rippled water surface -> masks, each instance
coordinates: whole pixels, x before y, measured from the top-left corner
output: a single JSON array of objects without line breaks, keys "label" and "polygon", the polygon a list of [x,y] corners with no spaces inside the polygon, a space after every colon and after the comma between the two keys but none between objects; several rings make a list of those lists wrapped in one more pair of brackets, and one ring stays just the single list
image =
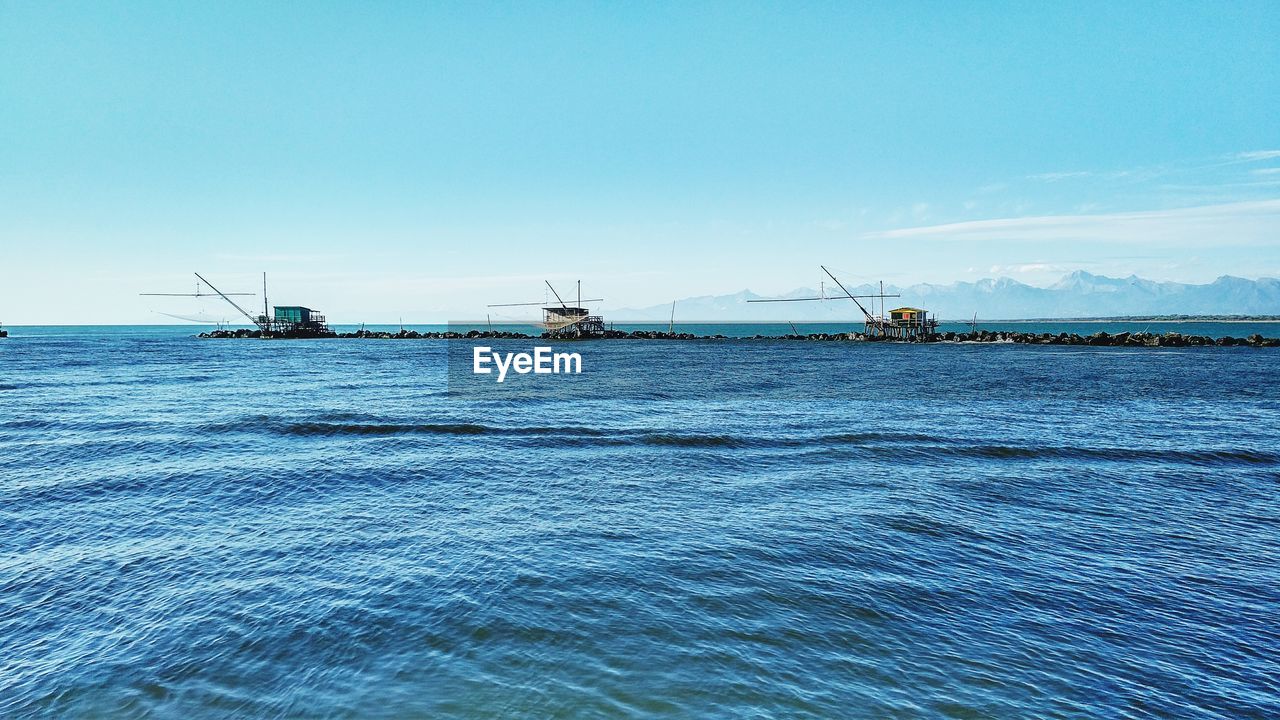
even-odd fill
[{"label": "rippled water surface", "polygon": [[202,341],[169,330],[80,328],[0,339],[0,717],[892,717],[905,718],[1114,717],[1272,718],[1280,711],[1280,351],[1244,348],[1151,349],[721,341],[579,343],[583,376],[528,376],[463,390],[445,368],[452,346],[436,341]]}]

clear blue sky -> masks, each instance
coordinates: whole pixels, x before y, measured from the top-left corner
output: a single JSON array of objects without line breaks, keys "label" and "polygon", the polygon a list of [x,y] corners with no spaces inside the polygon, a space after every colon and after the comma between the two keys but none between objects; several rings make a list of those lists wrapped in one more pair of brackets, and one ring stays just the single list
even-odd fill
[{"label": "clear blue sky", "polygon": [[439,320],[483,315],[485,301],[541,299],[540,279],[576,279],[618,308],[749,288],[766,294],[816,282],[818,262],[842,268],[853,281],[946,282],[1001,275],[1043,285],[1074,269],[1187,281],[1280,274],[1280,2],[1206,3],[644,3],[0,2],[0,322],[157,322],[140,290],[185,290],[194,269],[247,291],[263,269],[273,274],[273,300],[318,306],[338,321]]}]

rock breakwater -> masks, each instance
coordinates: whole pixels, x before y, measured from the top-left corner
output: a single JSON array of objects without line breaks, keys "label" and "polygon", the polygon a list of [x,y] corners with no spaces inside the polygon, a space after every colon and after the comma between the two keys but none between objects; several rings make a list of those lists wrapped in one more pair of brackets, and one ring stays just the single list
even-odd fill
[{"label": "rock breakwater", "polygon": [[[1257,334],[1242,338],[1227,336],[1217,338],[1201,335],[1186,335],[1179,333],[1096,333],[1085,336],[1074,333],[1037,333],[981,330],[969,333],[942,332],[911,341],[891,340],[856,332],[748,336],[731,338],[724,335],[701,335],[640,330],[633,331],[607,330],[601,339],[618,340],[768,340],[937,343],[998,343],[1114,347],[1228,347],[1235,346],[1258,347],[1280,347],[1280,338],[1267,338]],[[466,332],[401,330],[397,332],[361,330],[350,333],[336,333],[320,336],[335,339],[403,340],[412,339],[543,339],[547,337],[516,332],[471,330]],[[259,330],[238,329],[234,330],[218,330],[199,334],[201,338],[221,339],[232,338],[262,338]],[[286,336],[275,336],[284,339],[302,339]]]}]

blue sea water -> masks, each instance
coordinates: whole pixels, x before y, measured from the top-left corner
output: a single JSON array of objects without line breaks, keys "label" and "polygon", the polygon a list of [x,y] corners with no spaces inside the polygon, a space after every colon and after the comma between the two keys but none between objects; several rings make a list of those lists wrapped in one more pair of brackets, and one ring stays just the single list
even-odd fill
[{"label": "blue sea water", "polygon": [[725,341],[581,342],[582,376],[517,376],[500,386],[457,365],[470,346],[446,342],[196,340],[189,329],[143,328],[18,328],[0,344],[0,717],[405,717],[1274,718],[1280,710],[1280,352],[1256,348],[1112,348]]}]

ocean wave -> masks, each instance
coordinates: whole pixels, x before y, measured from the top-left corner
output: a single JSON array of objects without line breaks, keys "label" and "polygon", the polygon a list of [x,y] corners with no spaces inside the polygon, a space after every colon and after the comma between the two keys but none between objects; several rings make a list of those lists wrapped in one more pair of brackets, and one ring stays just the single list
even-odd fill
[{"label": "ocean wave", "polygon": [[243,432],[266,431],[279,434],[300,436],[381,435],[404,435],[421,434],[532,437],[546,436],[570,439],[589,444],[665,446],[696,448],[734,448],[738,447],[787,448],[833,445],[920,442],[946,442],[946,438],[910,433],[871,432],[867,433],[842,433],[814,436],[766,436],[741,434],[676,433],[654,428],[596,428],[574,425],[550,426],[504,426],[473,423],[418,423],[370,421],[367,416],[353,416],[349,422],[336,421],[343,414],[333,414],[325,421],[287,421],[273,418],[259,417],[237,422],[207,425],[203,429],[208,432]]},{"label": "ocean wave", "polygon": [[945,440],[934,436],[906,433],[871,432],[863,433],[844,433],[810,436],[771,436],[686,433],[682,434],[652,431],[632,431],[636,443],[648,445],[666,445],[680,447],[749,447],[772,448],[799,448],[816,446],[871,445],[887,443],[920,442],[940,442]]},{"label": "ocean wave", "polygon": [[677,434],[660,433],[639,435],[638,442],[642,444],[662,446],[687,447],[739,447],[752,444],[753,438],[719,435]]},{"label": "ocean wave", "polygon": [[291,421],[260,417],[235,422],[208,424],[200,429],[206,433],[245,432],[258,432],[265,431],[283,435],[302,436],[333,436],[352,435],[357,436],[422,435],[488,435],[525,436],[558,435],[600,436],[607,433],[600,430],[579,426],[540,427],[536,426],[507,427],[473,423],[411,423],[377,422]]},{"label": "ocean wave", "polygon": [[[991,535],[975,528],[952,519],[915,512],[903,512],[883,516],[879,521],[887,528],[904,533],[944,539],[958,539],[975,542],[982,542],[991,540]],[[872,520],[876,519],[876,515],[870,512],[866,517]]]},{"label": "ocean wave", "polygon": [[102,432],[106,433],[137,430],[154,427],[151,423],[133,420],[60,420],[55,417],[29,417],[10,420],[0,421],[0,430],[49,430],[85,432]]},{"label": "ocean wave", "polygon": [[1280,454],[1248,449],[1233,450],[1151,449],[1110,447],[1106,448],[1058,446],[975,445],[973,446],[939,447],[935,450],[941,454],[992,459],[1051,459],[1150,462],[1162,462],[1199,465],[1280,465]]},{"label": "ocean wave", "polygon": [[[379,436],[419,435],[550,438],[565,446],[644,446],[695,449],[825,449],[858,448],[874,456],[892,458],[905,462],[922,459],[969,459],[1015,461],[1058,460],[1112,462],[1152,462],[1202,466],[1280,466],[1280,453],[1246,448],[1204,449],[1176,449],[1035,445],[1008,443],[975,443],[967,439],[908,432],[849,432],[808,435],[774,435],[739,433],[674,432],[658,428],[599,428],[576,425],[512,426],[466,422],[410,422],[383,420],[356,413],[321,413],[315,421],[259,416],[203,425],[198,429],[204,433],[265,433],[302,437]],[[43,427],[41,420],[30,420],[25,427]],[[130,425],[112,423],[123,429]]]}]

